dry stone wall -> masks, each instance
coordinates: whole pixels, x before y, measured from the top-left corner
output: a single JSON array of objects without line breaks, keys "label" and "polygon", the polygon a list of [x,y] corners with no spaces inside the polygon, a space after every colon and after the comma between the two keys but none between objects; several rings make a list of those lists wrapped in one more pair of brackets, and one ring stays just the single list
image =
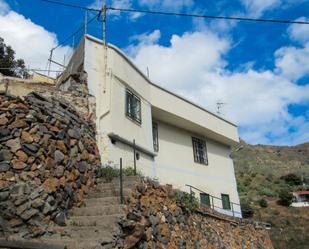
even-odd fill
[{"label": "dry stone wall", "polygon": [[94,170],[101,165],[99,154],[95,139],[95,128],[93,124],[80,117],[77,111],[65,102],[53,97],[47,98],[34,92],[23,98],[0,94],[0,235],[16,233],[24,237],[35,237],[52,231],[53,224],[64,225],[67,211],[73,205],[81,205],[83,196],[94,184]]},{"label": "dry stone wall", "polygon": [[127,201],[127,213],[126,218],[121,220],[120,224],[122,228],[122,239],[118,240],[119,248],[127,249],[132,248],[148,249],[157,248],[182,249],[219,249],[273,249],[269,236],[266,230],[257,229],[249,222],[245,222],[238,224],[220,218],[216,218],[212,215],[206,215],[199,212],[190,213],[176,197],[180,192],[173,189],[171,185],[167,185],[163,186],[152,180],[146,180],[138,185],[132,195]]}]

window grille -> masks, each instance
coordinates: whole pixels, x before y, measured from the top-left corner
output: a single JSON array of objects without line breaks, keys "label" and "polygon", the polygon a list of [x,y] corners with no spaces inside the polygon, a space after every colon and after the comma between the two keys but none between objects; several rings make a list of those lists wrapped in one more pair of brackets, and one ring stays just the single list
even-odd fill
[{"label": "window grille", "polygon": [[158,132],[158,124],[154,122],[152,123],[153,139],[153,147],[155,152],[158,152],[159,150]]},{"label": "window grille", "polygon": [[129,118],[138,123],[141,124],[141,99],[131,91],[127,89],[126,92],[126,114]]},{"label": "window grille", "polygon": [[192,137],[193,150],[194,156],[194,161],[198,163],[208,165],[208,160],[207,155],[206,144],[205,140],[200,139],[198,138]]}]

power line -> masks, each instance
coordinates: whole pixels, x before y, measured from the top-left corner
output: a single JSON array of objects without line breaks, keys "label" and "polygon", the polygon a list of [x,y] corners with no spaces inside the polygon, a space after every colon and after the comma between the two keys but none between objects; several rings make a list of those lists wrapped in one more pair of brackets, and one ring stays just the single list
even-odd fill
[{"label": "power line", "polygon": [[[293,24],[307,24],[308,26],[309,22],[307,21],[296,21],[292,20],[276,19],[264,19],[254,18],[242,17],[226,16],[204,15],[191,13],[187,13],[165,12],[161,11],[145,10],[136,9],[122,8],[117,8],[112,6],[108,7],[107,5],[106,10],[116,11],[129,12],[131,12],[149,14],[163,15],[174,16],[191,17],[196,18],[215,19],[234,20],[241,21],[262,22],[278,23]],[[68,7],[80,9],[91,11],[101,12],[102,10],[103,9],[98,9],[72,4],[57,1],[51,0],[39,0],[41,1]]]},{"label": "power line", "polygon": [[54,4],[68,7],[73,8],[86,10],[90,11],[94,11],[98,12],[101,11],[101,10],[93,8],[83,6],[72,4],[62,2],[51,0],[40,0],[40,1]]},{"label": "power line", "polygon": [[[68,41],[81,31],[84,30],[84,23],[83,25],[78,28],[78,29],[65,39],[56,46],[57,47],[52,48],[52,50],[55,50],[56,49],[67,42]],[[97,18],[97,15],[95,15],[95,16],[88,20],[87,25],[89,24]]]},{"label": "power line", "polygon": [[129,9],[125,8],[107,7],[107,10],[117,11],[130,12],[140,13],[151,14],[164,15],[173,16],[192,17],[196,18],[215,19],[235,20],[242,21],[263,22],[279,23],[296,24],[309,24],[309,22],[305,21],[282,20],[278,19],[258,19],[256,18],[238,17],[222,16],[204,15],[189,13],[183,13],[167,12],[157,11],[147,10]]}]

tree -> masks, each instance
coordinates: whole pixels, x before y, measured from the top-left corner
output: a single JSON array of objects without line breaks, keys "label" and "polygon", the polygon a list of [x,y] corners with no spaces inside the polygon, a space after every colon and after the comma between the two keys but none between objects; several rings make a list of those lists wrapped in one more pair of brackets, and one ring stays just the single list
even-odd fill
[{"label": "tree", "polygon": [[302,179],[298,176],[292,173],[285,175],[280,178],[283,179],[288,185],[293,186],[297,186],[302,184]]},{"label": "tree", "polygon": [[282,189],[279,193],[279,204],[283,205],[284,206],[290,206],[291,202],[292,204],[293,197],[292,192],[291,194],[290,189],[286,188]]},{"label": "tree", "polygon": [[262,199],[259,200],[259,204],[261,207],[266,208],[268,205],[267,199],[266,201],[263,197]]},{"label": "tree", "polygon": [[27,74],[25,63],[23,59],[15,59],[15,52],[12,48],[11,46],[7,45],[4,43],[4,39],[0,37],[0,71],[3,75],[16,77],[25,78],[29,76],[28,72]]},{"label": "tree", "polygon": [[241,207],[242,213],[243,218],[252,218],[254,214],[254,211],[250,204],[247,202],[243,203],[241,203]]}]

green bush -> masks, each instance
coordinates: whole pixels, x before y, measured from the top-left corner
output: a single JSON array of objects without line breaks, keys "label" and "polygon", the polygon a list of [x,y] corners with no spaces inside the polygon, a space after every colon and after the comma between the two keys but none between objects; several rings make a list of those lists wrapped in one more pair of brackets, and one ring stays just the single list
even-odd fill
[{"label": "green bush", "polygon": [[275,192],[268,187],[264,186],[262,186],[258,188],[258,191],[259,195],[264,196],[272,197],[276,196]]},{"label": "green bush", "polygon": [[114,178],[119,176],[119,169],[111,167],[112,166],[105,166],[107,167],[103,167],[99,169],[99,176],[103,178],[108,181],[110,181]]},{"label": "green bush", "polygon": [[[107,181],[111,181],[113,178],[121,176],[120,175],[120,169],[109,166],[106,166],[99,169],[95,172],[97,177],[101,177],[105,179]],[[134,176],[134,170],[132,167],[128,167],[123,169],[123,176]],[[137,172],[136,175],[140,176],[143,175],[139,172]]]},{"label": "green bush", "polygon": [[260,207],[264,208],[268,207],[268,203],[267,200],[266,200],[263,198],[259,200],[259,203]]},{"label": "green bush", "polygon": [[282,189],[281,191],[280,189],[279,196],[279,204],[283,205],[284,206],[290,206],[291,202],[292,204],[293,196],[289,189]]},{"label": "green bush", "polygon": [[254,210],[249,203],[241,203],[241,209],[243,218],[252,218],[254,214]]},{"label": "green bush", "polygon": [[295,174],[291,173],[292,174],[288,174],[281,177],[281,179],[283,179],[287,184],[291,186],[295,186],[302,185],[302,181],[300,177]]},{"label": "green bush", "polygon": [[[134,176],[135,175],[134,172],[134,168],[130,167],[123,169],[123,175],[128,176]],[[142,175],[138,172],[135,174],[140,175]]]},{"label": "green bush", "polygon": [[247,193],[248,192],[248,188],[241,182],[238,182],[237,185],[237,189],[239,194],[242,195]]},{"label": "green bush", "polygon": [[199,206],[199,202],[197,198],[195,197],[194,193],[190,194],[185,192],[179,192],[181,191],[177,192],[175,196],[177,203],[181,204],[184,207],[190,212],[194,212],[198,210]]}]

